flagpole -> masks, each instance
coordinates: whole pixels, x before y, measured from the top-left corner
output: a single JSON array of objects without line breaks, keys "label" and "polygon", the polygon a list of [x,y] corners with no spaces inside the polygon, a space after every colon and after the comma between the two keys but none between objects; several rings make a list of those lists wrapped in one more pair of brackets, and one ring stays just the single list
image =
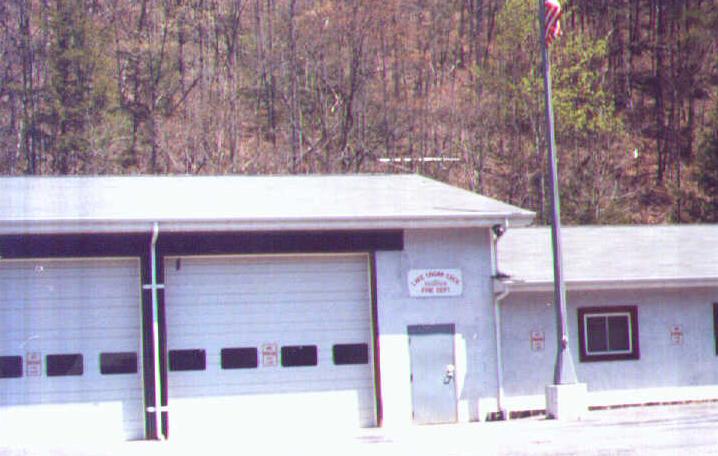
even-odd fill
[{"label": "flagpole", "polygon": [[544,76],[545,111],[548,136],[548,144],[549,150],[552,221],[551,225],[554,278],[554,305],[556,313],[557,331],[557,355],[554,370],[554,385],[574,384],[578,383],[573,362],[569,348],[569,343],[566,310],[566,294],[563,276],[560,206],[555,148],[554,120],[552,104],[550,69],[548,50],[546,41],[545,10],[544,0],[539,0],[540,38]]}]

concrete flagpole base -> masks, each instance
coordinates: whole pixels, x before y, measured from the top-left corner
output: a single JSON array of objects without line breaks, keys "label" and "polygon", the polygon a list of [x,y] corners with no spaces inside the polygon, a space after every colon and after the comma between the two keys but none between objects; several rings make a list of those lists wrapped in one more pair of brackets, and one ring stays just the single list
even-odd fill
[{"label": "concrete flagpole base", "polygon": [[548,418],[565,421],[576,421],[582,419],[586,415],[588,410],[587,403],[587,387],[585,383],[573,383],[575,384],[552,385],[548,385],[545,390],[546,404],[546,414]]}]

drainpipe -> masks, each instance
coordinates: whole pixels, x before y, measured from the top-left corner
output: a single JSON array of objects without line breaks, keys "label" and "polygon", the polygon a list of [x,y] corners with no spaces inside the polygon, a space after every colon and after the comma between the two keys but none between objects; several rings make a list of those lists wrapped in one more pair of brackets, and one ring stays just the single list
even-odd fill
[{"label": "drainpipe", "polygon": [[497,392],[497,408],[503,420],[508,420],[509,416],[504,406],[503,372],[502,348],[501,341],[500,314],[500,302],[509,295],[509,290],[506,286],[498,295],[494,295],[494,309],[495,331],[496,355],[496,370]]},{"label": "drainpipe", "polygon": [[492,263],[493,275],[492,273],[494,291],[493,298],[493,303],[496,357],[497,410],[502,419],[510,419],[504,405],[503,370],[501,335],[500,302],[507,297],[509,293],[509,289],[504,285],[498,295],[496,292],[497,284],[502,276],[498,270],[497,246],[499,238],[503,235],[508,225],[508,221],[505,221],[503,225],[497,224],[492,227]]},{"label": "drainpipe", "polygon": [[159,323],[158,319],[159,307],[157,292],[158,287],[157,280],[157,268],[156,245],[159,233],[159,224],[154,222],[150,248],[151,268],[151,286],[152,308],[153,339],[154,359],[154,388],[155,402],[154,406],[155,410],[155,427],[158,440],[165,440],[161,425],[161,393],[162,389],[161,380],[159,336]]}]

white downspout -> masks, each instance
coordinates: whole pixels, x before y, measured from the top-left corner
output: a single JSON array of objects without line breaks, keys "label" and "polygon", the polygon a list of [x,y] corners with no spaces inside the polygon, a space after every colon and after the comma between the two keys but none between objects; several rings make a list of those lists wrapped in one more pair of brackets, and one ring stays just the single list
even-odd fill
[{"label": "white downspout", "polygon": [[500,294],[494,296],[494,309],[495,331],[496,355],[496,370],[497,392],[497,408],[503,419],[507,420],[510,418],[504,406],[503,372],[503,362],[502,355],[500,315],[500,302],[509,295],[509,289],[505,287]]},{"label": "white downspout", "polygon": [[491,250],[493,275],[492,273],[494,294],[493,295],[493,303],[496,357],[496,381],[497,389],[496,393],[497,401],[497,410],[503,419],[510,419],[504,405],[503,368],[501,336],[501,325],[500,302],[509,295],[509,290],[503,283],[502,290],[496,294],[497,284],[499,280],[497,246],[499,238],[502,236],[508,226],[508,221],[503,225],[495,225],[491,231],[492,248]]},{"label": "white downspout", "polygon": [[154,389],[155,401],[154,405],[155,411],[155,427],[158,440],[164,440],[165,436],[162,432],[162,426],[161,413],[162,408],[161,403],[161,393],[162,389],[161,380],[161,375],[159,337],[159,323],[158,319],[159,307],[157,292],[158,287],[157,280],[157,269],[156,244],[159,233],[159,224],[154,222],[150,248],[151,266],[151,285],[152,307],[153,340],[154,358]]}]

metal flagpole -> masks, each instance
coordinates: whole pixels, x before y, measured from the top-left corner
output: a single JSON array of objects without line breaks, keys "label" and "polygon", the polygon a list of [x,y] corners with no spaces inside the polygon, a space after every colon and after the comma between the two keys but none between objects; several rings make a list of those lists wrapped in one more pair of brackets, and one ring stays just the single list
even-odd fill
[{"label": "metal flagpole", "polygon": [[549,58],[546,40],[545,7],[544,0],[539,0],[541,48],[544,74],[544,85],[549,154],[552,216],[551,228],[554,272],[554,299],[557,327],[557,354],[554,372],[554,384],[558,385],[578,383],[576,374],[568,343],[568,331],[566,313],[566,294],[563,276],[560,207],[555,150],[554,118],[551,101],[551,84]]}]

